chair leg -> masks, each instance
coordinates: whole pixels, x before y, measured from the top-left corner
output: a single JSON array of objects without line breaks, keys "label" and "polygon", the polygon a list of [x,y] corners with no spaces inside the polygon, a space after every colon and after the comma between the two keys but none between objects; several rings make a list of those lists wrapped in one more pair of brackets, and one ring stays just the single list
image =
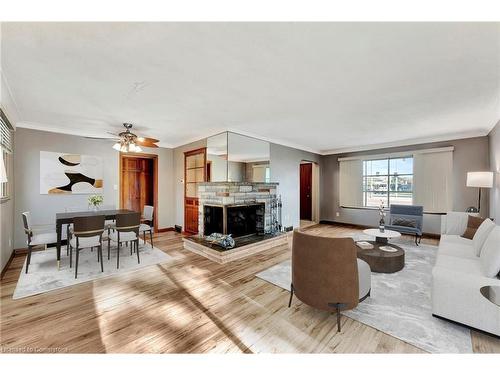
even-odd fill
[{"label": "chair leg", "polygon": [[67,253],[67,257],[69,254],[69,246],[70,238],[69,223],[67,226],[67,247],[66,245]]},{"label": "chair leg", "polygon": [[419,235],[415,234],[415,243],[417,247],[418,245],[418,236]]},{"label": "chair leg", "polygon": [[100,253],[101,265],[101,272],[104,272],[103,267],[103,262],[102,258],[103,260],[102,253],[102,243],[98,248],[98,253]]},{"label": "chair leg", "polygon": [[422,235],[421,236],[420,234],[418,243],[420,244],[421,243]]},{"label": "chair leg", "polygon": [[288,306],[290,309],[291,305],[294,292],[293,285],[293,284],[291,284],[290,295],[290,297]]},{"label": "chair leg", "polygon": [[108,260],[110,260],[110,239],[108,236]]},{"label": "chair leg", "polygon": [[153,243],[152,230],[150,230],[150,236],[151,246],[153,249]]},{"label": "chair leg", "polygon": [[26,269],[25,273],[27,274],[31,259],[32,248],[33,247],[29,245],[28,247],[28,251],[27,260]]},{"label": "chair leg", "polygon": [[130,251],[130,256],[132,256],[134,248],[133,244],[135,243],[133,242],[131,242]]},{"label": "chair leg", "polygon": [[135,242],[136,252],[137,254],[138,264],[140,264],[139,249],[139,238],[137,238],[137,240]]},{"label": "chair leg", "polygon": [[146,243],[146,231],[143,232],[143,236],[144,246]]},{"label": "chair leg", "polygon": [[118,240],[117,255],[117,269],[119,269],[119,263],[120,247],[120,243]]},{"label": "chair leg", "polygon": [[340,308],[340,304],[337,304],[336,309],[337,320],[337,324],[338,332],[341,332],[341,317]]},{"label": "chair leg", "polygon": [[97,252],[96,250],[97,256],[97,261],[100,262],[100,256],[99,247],[97,247]]},{"label": "chair leg", "polygon": [[70,261],[70,268],[72,268],[72,257],[73,249],[71,245],[70,246],[70,255],[69,253]]},{"label": "chair leg", "polygon": [[77,246],[76,251],[76,256],[75,273],[75,279],[77,279],[78,266],[79,258],[79,249]]}]

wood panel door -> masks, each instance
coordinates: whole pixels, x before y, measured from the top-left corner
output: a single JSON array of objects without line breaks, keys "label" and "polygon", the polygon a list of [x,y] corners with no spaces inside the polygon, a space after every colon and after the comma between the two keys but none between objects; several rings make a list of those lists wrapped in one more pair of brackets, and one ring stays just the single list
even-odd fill
[{"label": "wood panel door", "polygon": [[300,220],[312,220],[312,163],[308,163],[304,164],[300,164]]},{"label": "wood panel door", "polygon": [[206,148],[202,148],[200,149],[185,152],[184,195],[184,231],[191,234],[197,234],[199,230],[199,211],[198,186],[200,182],[207,182],[207,173]]},{"label": "wood panel door", "polygon": [[143,212],[144,205],[148,205],[155,206],[154,177],[154,160],[150,158],[127,156],[123,156],[121,167],[121,208],[128,209],[138,212]]}]

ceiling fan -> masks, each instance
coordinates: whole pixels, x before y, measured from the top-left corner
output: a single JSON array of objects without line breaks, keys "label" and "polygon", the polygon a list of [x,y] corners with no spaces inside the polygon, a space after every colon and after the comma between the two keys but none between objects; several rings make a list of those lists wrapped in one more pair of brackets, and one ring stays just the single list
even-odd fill
[{"label": "ceiling fan", "polygon": [[114,135],[118,137],[117,142],[112,146],[115,150],[123,152],[142,152],[142,148],[140,146],[151,148],[159,148],[156,144],[159,140],[152,138],[144,137],[140,137],[135,134],[131,132],[132,124],[128,123],[122,123],[126,130],[121,132],[117,134],[109,133]]}]

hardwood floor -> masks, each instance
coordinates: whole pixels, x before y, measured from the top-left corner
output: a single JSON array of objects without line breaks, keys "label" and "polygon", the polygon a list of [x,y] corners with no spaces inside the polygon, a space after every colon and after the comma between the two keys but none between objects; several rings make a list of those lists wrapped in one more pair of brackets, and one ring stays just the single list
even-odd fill
[{"label": "hardwood floor", "polygon": [[[325,312],[313,309],[295,300],[291,308],[287,308],[289,293],[253,276],[258,272],[289,258],[291,253],[285,245],[242,260],[221,265],[182,249],[182,236],[173,231],[155,235],[154,245],[175,258],[165,264],[150,266],[135,271],[14,301],[12,296],[25,256],[16,256],[1,283],[1,306],[0,349],[4,352],[149,353],[263,352],[308,353],[422,353],[422,350],[349,318],[342,317],[342,332],[337,334],[335,317]],[[473,331],[472,339],[474,352],[500,352],[500,340]],[[306,230],[323,235],[338,235],[356,231],[354,227],[317,225]],[[437,240],[424,238],[422,242],[436,244]]]}]

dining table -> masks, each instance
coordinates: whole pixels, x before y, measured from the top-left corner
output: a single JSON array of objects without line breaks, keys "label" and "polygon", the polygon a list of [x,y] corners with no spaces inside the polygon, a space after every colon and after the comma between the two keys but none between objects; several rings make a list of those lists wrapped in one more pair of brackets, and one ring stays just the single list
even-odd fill
[{"label": "dining table", "polygon": [[128,209],[105,209],[101,210],[97,210],[93,210],[76,212],[70,212],[56,213],[56,224],[57,242],[56,246],[57,252],[57,266],[58,270],[60,269],[61,249],[62,233],[62,229],[63,225],[68,225],[73,223],[75,217],[105,216],[105,220],[116,220],[116,215],[126,213],[135,212]]}]

